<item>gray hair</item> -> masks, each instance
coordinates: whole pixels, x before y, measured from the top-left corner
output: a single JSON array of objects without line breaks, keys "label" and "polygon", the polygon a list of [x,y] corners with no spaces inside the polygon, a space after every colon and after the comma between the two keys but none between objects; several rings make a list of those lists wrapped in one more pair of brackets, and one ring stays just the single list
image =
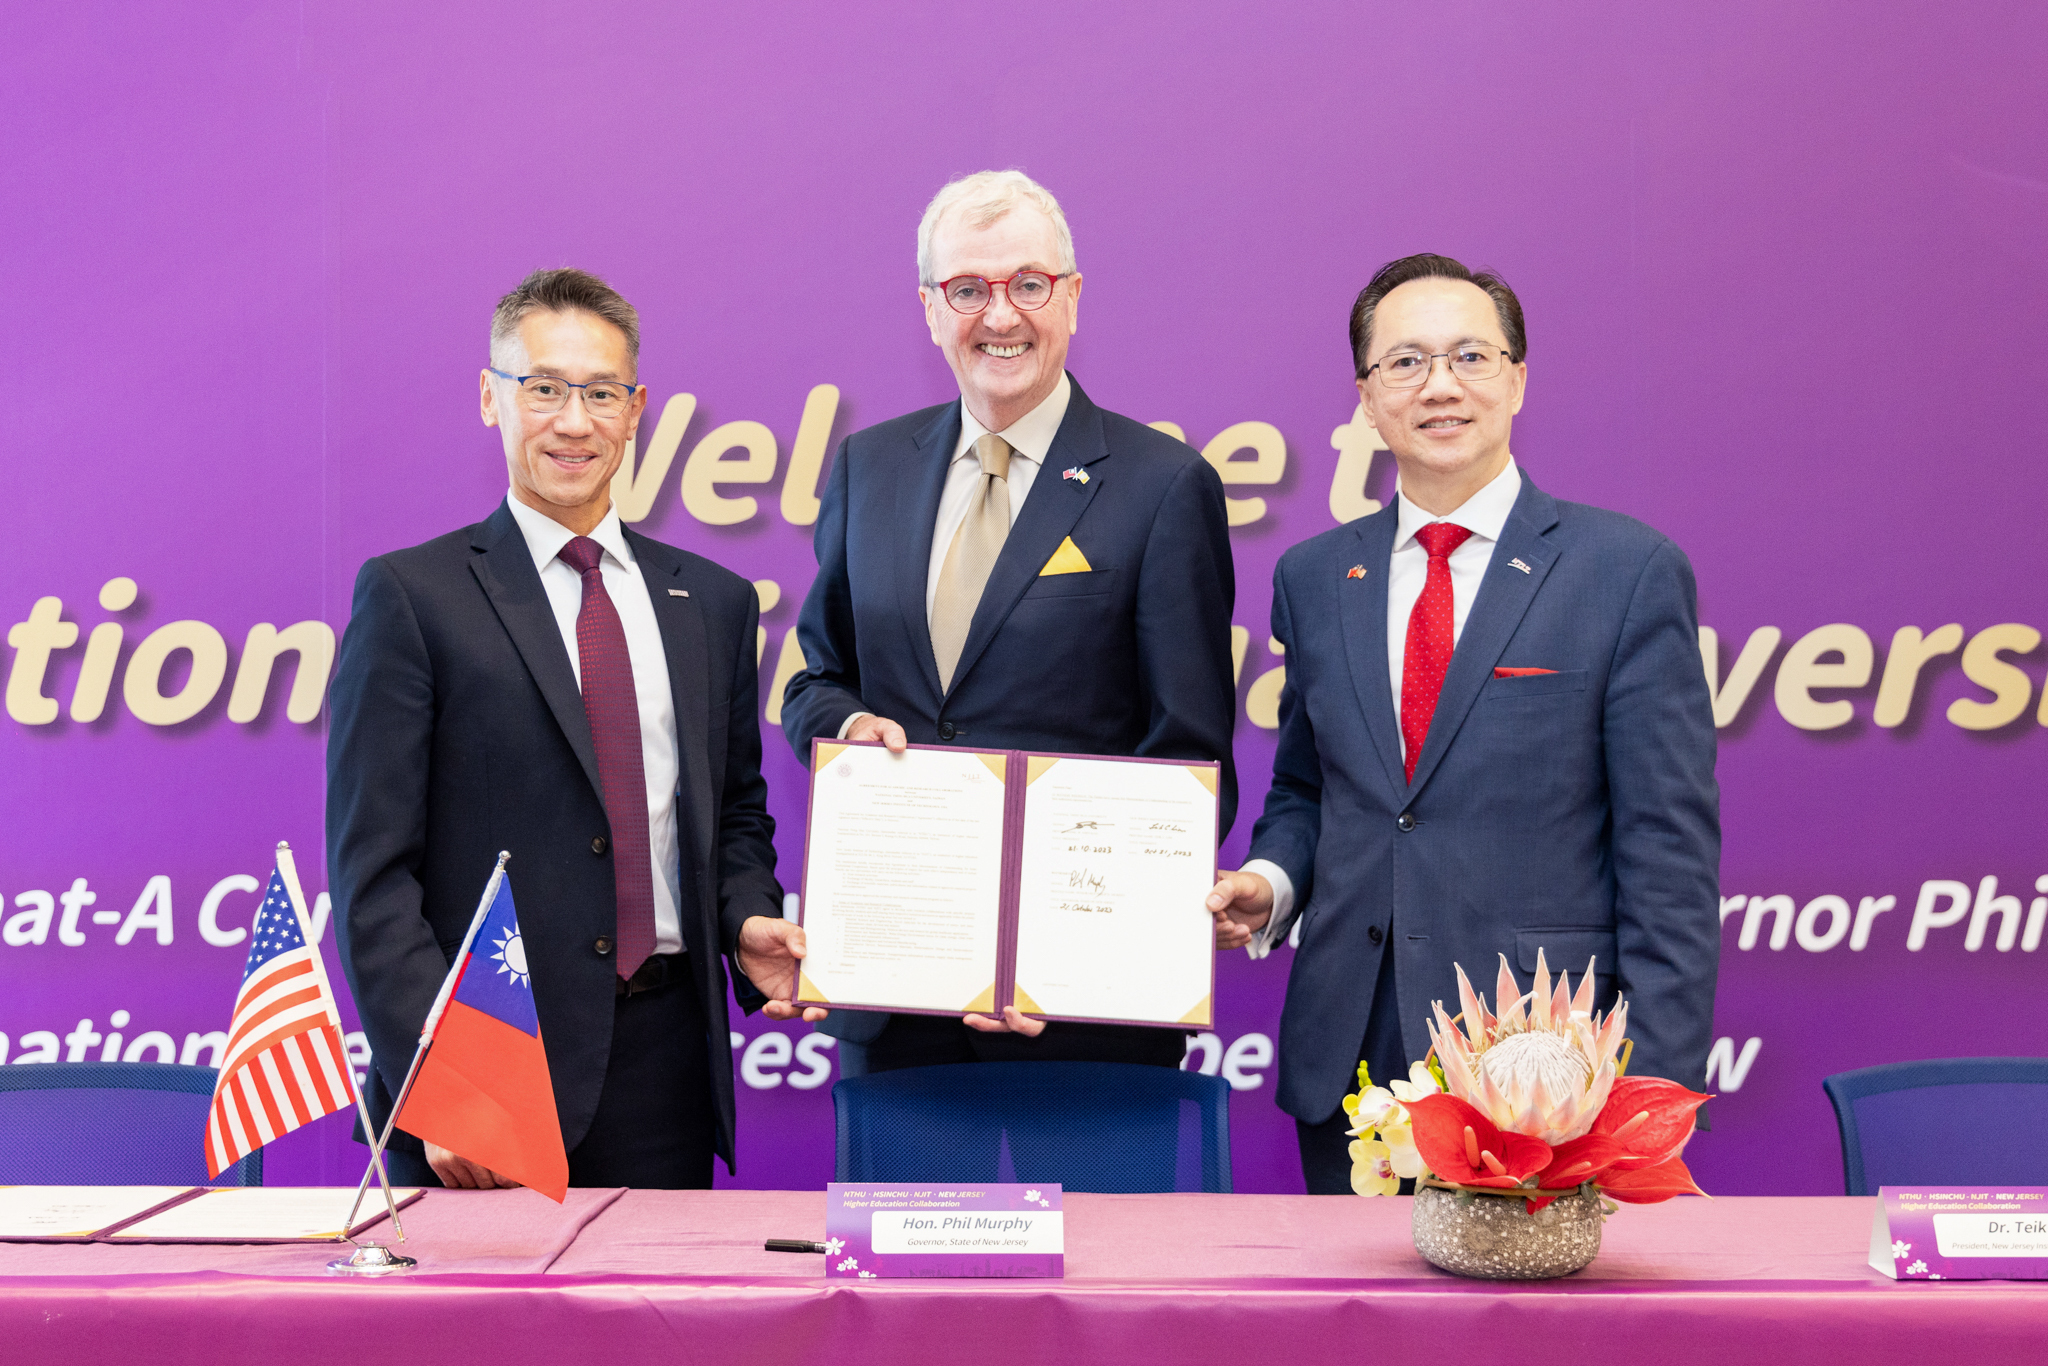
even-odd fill
[{"label": "gray hair", "polygon": [[1042,211],[1053,224],[1059,258],[1056,264],[1059,274],[1072,274],[1078,271],[1071,231],[1059,203],[1049,191],[1021,171],[981,171],[953,180],[942,188],[927,205],[917,232],[917,268],[920,285],[937,284],[933,277],[933,241],[938,223],[950,210],[961,208],[973,228],[987,228],[1025,201]]},{"label": "gray hair", "polygon": [[534,271],[498,302],[491,321],[490,348],[495,362],[500,345],[512,338],[525,318],[536,311],[564,312],[583,311],[613,325],[623,332],[636,373],[640,338],[637,310],[619,293],[596,275],[573,268]]}]

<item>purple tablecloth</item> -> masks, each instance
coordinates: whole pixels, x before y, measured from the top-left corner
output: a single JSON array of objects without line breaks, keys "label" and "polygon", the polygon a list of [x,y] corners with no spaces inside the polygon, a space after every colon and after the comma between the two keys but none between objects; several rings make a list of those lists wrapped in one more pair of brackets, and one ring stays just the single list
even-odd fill
[{"label": "purple tablecloth", "polygon": [[1520,1285],[1468,1281],[1433,1271],[1411,1249],[1407,1201],[1321,1197],[1068,1195],[1065,1280],[825,1282],[820,1258],[764,1253],[764,1237],[822,1237],[823,1194],[795,1192],[578,1192],[560,1209],[529,1192],[433,1192],[404,1215],[420,1272],[379,1282],[327,1278],[328,1247],[95,1247],[0,1245],[0,1358],[10,1363],[204,1363],[330,1355],[349,1364],[455,1362],[468,1366],[617,1359],[845,1364],[919,1362],[1141,1363],[1315,1361],[1427,1352],[1429,1362],[1743,1363],[1877,1361],[2040,1362],[2048,1336],[2048,1283],[1893,1283],[1865,1266],[1870,1199],[1690,1199],[1623,1211],[1607,1222],[1602,1256],[1586,1271],[1560,1281]]}]

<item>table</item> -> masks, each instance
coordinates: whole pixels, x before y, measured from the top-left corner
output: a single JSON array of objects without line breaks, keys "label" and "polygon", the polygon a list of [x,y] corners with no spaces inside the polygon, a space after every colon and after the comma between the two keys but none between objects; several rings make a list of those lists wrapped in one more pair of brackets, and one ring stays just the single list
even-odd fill
[{"label": "table", "polygon": [[12,1366],[302,1360],[489,1366],[595,1361],[858,1363],[1232,1363],[1374,1361],[1417,1352],[1429,1363],[1739,1363],[1880,1361],[2039,1362],[2048,1350],[2048,1283],[1894,1283],[1865,1265],[1872,1199],[1691,1198],[1624,1210],[1607,1221],[1601,1257],[1578,1275],[1547,1283],[1476,1283],[1434,1271],[1413,1252],[1404,1198],[1068,1194],[1065,1280],[826,1282],[821,1258],[764,1253],[764,1237],[823,1237],[823,1193],[574,1190],[561,1208],[528,1191],[432,1192],[404,1214],[419,1272],[379,1281],[328,1278],[329,1246],[0,1245],[0,1357]]}]

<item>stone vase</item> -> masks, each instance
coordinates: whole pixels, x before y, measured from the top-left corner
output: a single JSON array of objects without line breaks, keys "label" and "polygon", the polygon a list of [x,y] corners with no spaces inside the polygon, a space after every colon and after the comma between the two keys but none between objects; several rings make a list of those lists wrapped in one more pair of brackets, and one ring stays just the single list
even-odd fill
[{"label": "stone vase", "polygon": [[1429,1263],[1455,1274],[1482,1279],[1547,1279],[1569,1274],[1589,1265],[1600,1249],[1603,1214],[1599,1196],[1581,1193],[1559,1198],[1532,1216],[1524,1198],[1477,1195],[1461,1199],[1458,1193],[1425,1186],[1414,1193],[1412,1229],[1416,1248]]}]

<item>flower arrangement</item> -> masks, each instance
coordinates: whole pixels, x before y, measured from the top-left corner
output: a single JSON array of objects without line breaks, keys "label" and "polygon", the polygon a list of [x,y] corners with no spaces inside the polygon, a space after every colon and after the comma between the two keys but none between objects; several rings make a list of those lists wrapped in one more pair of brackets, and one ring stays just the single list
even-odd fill
[{"label": "flower arrangement", "polygon": [[1365,1065],[1359,1066],[1360,1091],[1343,1102],[1352,1120],[1353,1189],[1363,1196],[1393,1194],[1403,1177],[1462,1195],[1524,1197],[1532,1215],[1562,1196],[1596,1191],[1611,1200],[1645,1205],[1700,1190],[1679,1155],[1693,1132],[1694,1112],[1708,1097],[1664,1079],[1624,1076],[1627,1004],[1620,1001],[1604,1018],[1592,1012],[1593,965],[1590,961],[1574,997],[1567,975],[1560,972],[1554,990],[1540,951],[1532,991],[1522,995],[1503,955],[1496,990],[1497,1016],[1473,990],[1461,966],[1457,973],[1462,1013],[1453,1020],[1436,1001],[1430,1055],[1389,1088],[1373,1086]]}]

